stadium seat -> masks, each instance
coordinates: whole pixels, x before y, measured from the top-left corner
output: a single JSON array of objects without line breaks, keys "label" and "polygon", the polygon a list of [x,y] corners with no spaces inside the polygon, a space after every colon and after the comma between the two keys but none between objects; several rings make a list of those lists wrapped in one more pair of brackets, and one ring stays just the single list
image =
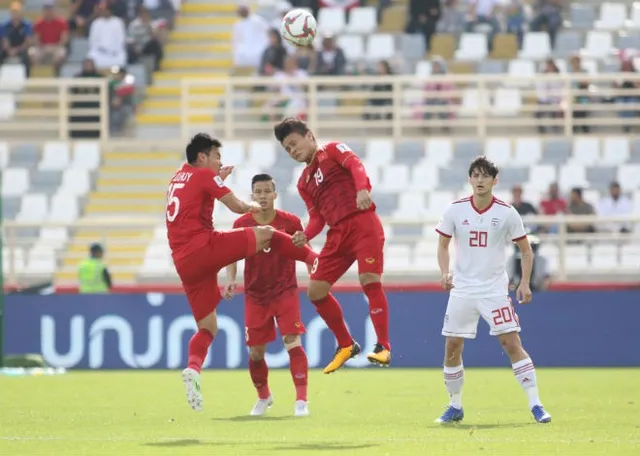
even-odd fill
[{"label": "stadium seat", "polygon": [[492,59],[499,60],[510,60],[517,57],[519,45],[515,34],[505,33],[497,33],[493,40],[493,47],[490,56]]},{"label": "stadium seat", "polygon": [[386,165],[392,163],[394,158],[394,148],[393,141],[388,139],[371,139],[367,141],[366,148],[366,157],[367,163],[374,163],[377,165]]},{"label": "stadium seat", "polygon": [[23,89],[26,83],[26,68],[21,64],[9,64],[7,63],[0,66],[0,86],[6,91],[19,91]]},{"label": "stadium seat", "polygon": [[388,60],[395,57],[395,47],[393,34],[373,34],[368,37],[366,54],[366,58],[370,61]]},{"label": "stadium seat", "polygon": [[362,34],[369,34],[375,32],[377,25],[377,16],[375,7],[357,7],[350,10],[349,15],[349,21],[346,30],[347,33]]},{"label": "stadium seat", "polygon": [[493,116],[513,116],[518,114],[522,107],[522,98],[520,92],[517,88],[499,88],[494,91],[492,108],[490,109]]},{"label": "stadium seat", "polygon": [[480,33],[463,33],[460,38],[458,49],[455,52],[455,59],[461,61],[479,61],[485,59],[488,54],[488,49],[487,36]]},{"label": "stadium seat", "polygon": [[66,227],[43,227],[40,231],[40,237],[38,241],[39,245],[48,246],[54,249],[60,249],[68,240],[68,233]]},{"label": "stadium seat", "polygon": [[540,139],[536,137],[531,138],[517,138],[515,142],[514,166],[526,166],[535,164],[539,162],[542,154],[542,147]]},{"label": "stadium seat", "polygon": [[393,215],[396,218],[408,220],[419,220],[429,213],[426,207],[424,194],[411,191],[406,191],[399,194],[398,205]]},{"label": "stadium seat", "polygon": [[629,159],[630,147],[628,139],[624,137],[605,137],[603,140],[603,151],[601,161],[602,165],[620,165],[624,163]]},{"label": "stadium seat", "polygon": [[252,140],[249,146],[247,161],[247,165],[259,169],[263,172],[268,171],[275,163],[277,158],[276,153],[276,143],[270,140]]},{"label": "stadium seat", "polygon": [[8,93],[0,93],[0,120],[7,120],[11,119],[15,116],[16,110],[16,102],[15,97],[12,93]]},{"label": "stadium seat", "polygon": [[640,165],[636,164],[626,164],[628,165],[618,167],[618,174],[617,179],[620,184],[622,188],[633,189],[640,187]]},{"label": "stadium seat", "polygon": [[47,275],[51,274],[55,271],[56,267],[55,251],[48,247],[36,245],[30,249],[27,257],[26,270],[29,274],[40,275]]},{"label": "stadium seat", "polygon": [[562,30],[557,35],[555,44],[554,55],[558,57],[568,58],[581,50],[582,46],[582,42],[581,35],[574,30]]},{"label": "stadium seat", "polygon": [[511,60],[508,64],[508,75],[515,79],[508,78],[504,86],[513,87],[525,87],[530,86],[534,82],[532,78],[535,76],[536,72],[535,63],[530,60]]},{"label": "stadium seat", "polygon": [[90,171],[92,171],[98,168],[101,160],[99,143],[95,142],[88,142],[82,141],[74,144],[73,152],[73,156],[71,164],[72,167]]},{"label": "stadium seat", "polygon": [[585,45],[580,54],[584,57],[589,57],[599,59],[609,56],[613,51],[613,39],[611,33],[604,31],[588,31]]},{"label": "stadium seat", "polygon": [[[417,243],[416,247],[414,250],[413,263],[413,267],[419,270],[431,272],[439,271],[436,252],[437,252],[437,242],[423,240]],[[429,227],[428,231],[435,234],[434,227]]]},{"label": "stadium seat", "polygon": [[522,49],[519,53],[518,57],[521,59],[542,60],[550,56],[551,54],[551,44],[548,32],[529,32],[525,34],[523,42]]},{"label": "stadium seat", "polygon": [[533,190],[541,193],[547,191],[550,183],[557,181],[557,169],[555,165],[540,164],[536,165],[532,165],[530,173],[530,180],[527,186]]},{"label": "stadium seat", "polygon": [[359,61],[363,59],[365,55],[365,51],[364,40],[362,36],[358,35],[342,35],[337,38],[337,44],[343,51],[347,60],[350,61]]},{"label": "stadium seat", "polygon": [[3,271],[5,275],[5,279],[12,279],[11,273],[22,274],[25,269],[25,256],[23,248],[14,246],[5,246],[2,251]]},{"label": "stadium seat", "polygon": [[344,8],[336,7],[329,7],[327,8],[321,8],[318,13],[318,29],[321,34],[330,33],[328,34],[337,35],[343,32],[346,27],[346,16]]},{"label": "stadium seat", "polygon": [[89,173],[87,170],[80,168],[70,168],[64,171],[60,188],[60,191],[77,195],[79,196],[84,195],[90,191],[91,183]]},{"label": "stadium seat", "polygon": [[63,141],[50,141],[45,143],[42,157],[38,165],[38,170],[64,170],[69,166],[70,156],[68,143]]},{"label": "stadium seat", "polygon": [[407,166],[403,164],[392,164],[382,168],[382,176],[380,184],[380,190],[387,192],[396,193],[407,188],[407,184],[409,181],[409,170]]},{"label": "stadium seat", "polygon": [[47,196],[44,194],[26,194],[22,197],[20,210],[15,220],[22,222],[40,223],[46,219],[48,212],[48,205]]},{"label": "stadium seat", "polygon": [[243,142],[235,140],[231,141],[227,141],[225,140],[223,144],[222,155],[223,163],[226,165],[234,165],[232,166],[242,165],[245,161],[245,147]]},{"label": "stadium seat", "polygon": [[577,2],[572,2],[570,14],[571,28],[586,29],[591,29],[596,19],[595,17],[596,15],[595,11],[592,5],[585,4]]},{"label": "stadium seat", "polygon": [[616,268],[618,264],[619,248],[616,244],[608,243],[599,243],[593,245],[591,248],[591,263],[592,267],[600,269],[611,269]]},{"label": "stadium seat", "polygon": [[385,249],[385,259],[384,257],[385,268],[388,267],[390,271],[407,271],[411,269],[411,249],[409,245],[403,244],[388,244]]},{"label": "stadium seat", "polygon": [[574,187],[580,187],[582,188],[590,186],[586,178],[586,171],[583,165],[575,163],[570,163],[560,167],[559,172],[559,186],[563,191],[567,191]]},{"label": "stadium seat", "polygon": [[586,165],[592,165],[600,161],[600,144],[598,138],[586,137],[575,137],[573,144],[573,149],[572,156],[570,160],[575,163]]},{"label": "stadium seat", "polygon": [[166,242],[151,241],[146,250],[143,265],[141,269],[142,274],[166,273],[173,270],[173,265],[171,261],[171,256],[169,247]]},{"label": "stadium seat", "polygon": [[483,60],[478,63],[477,71],[481,74],[501,74],[505,72],[505,67],[503,62],[499,60]]},{"label": "stadium seat", "polygon": [[411,178],[409,188],[420,191],[427,191],[432,190],[437,187],[439,180],[438,167],[432,163],[424,161],[411,168]]},{"label": "stadium seat", "polygon": [[452,34],[437,34],[432,36],[431,40],[429,53],[431,57],[438,56],[446,60],[450,60],[454,58],[456,47],[457,37]]},{"label": "stadium seat", "polygon": [[583,271],[587,269],[589,264],[587,246],[585,245],[565,245],[565,266],[568,270],[579,271]]},{"label": "stadium seat", "polygon": [[431,138],[426,140],[425,150],[426,152],[426,159],[428,163],[440,166],[445,166],[452,160],[453,154],[453,145],[451,140],[447,138]]},{"label": "stadium seat", "polygon": [[15,196],[20,196],[24,194],[29,187],[29,177],[28,170],[23,168],[9,168],[3,171],[2,182],[2,197]]},{"label": "stadium seat", "polygon": [[600,18],[594,24],[595,28],[599,30],[616,31],[624,27],[627,17],[626,6],[622,3],[616,3],[606,2],[601,4],[600,11]]},{"label": "stadium seat", "polygon": [[404,59],[407,59],[411,61],[421,60],[425,57],[426,51],[425,42],[423,36],[419,34],[402,34],[400,37],[400,50]]},{"label": "stadium seat", "polygon": [[50,212],[48,218],[50,222],[57,223],[69,223],[75,221],[78,217],[80,212],[77,195],[73,193],[69,193],[65,191],[60,191],[52,196]]},{"label": "stadium seat", "polygon": [[630,244],[621,249],[621,265],[627,268],[631,268],[632,270],[636,270],[640,269],[640,244]]},{"label": "stadium seat", "polygon": [[0,142],[0,170],[4,170],[7,166],[9,162],[9,148],[7,143],[5,142]]},{"label": "stadium seat", "polygon": [[484,151],[486,156],[491,160],[499,167],[503,167],[512,163],[511,150],[511,139],[507,138],[490,138],[485,141],[485,146]]},{"label": "stadium seat", "polygon": [[453,192],[449,191],[432,191],[429,196],[429,213],[434,214],[442,214],[446,209],[456,198]]},{"label": "stadium seat", "polygon": [[416,65],[415,71],[415,75],[421,77],[427,77],[431,75],[432,73],[432,64],[430,61],[426,61],[422,60],[424,61],[419,61]]},{"label": "stadium seat", "polygon": [[241,195],[248,195],[251,191],[251,179],[257,174],[265,172],[266,170],[257,167],[255,163],[246,164],[248,165],[234,169],[230,177],[230,185],[235,187],[236,192]]},{"label": "stadium seat", "polygon": [[625,25],[627,29],[636,31],[640,29],[640,3],[634,2],[631,7],[629,20],[626,21]]},{"label": "stadium seat", "polygon": [[[594,206],[600,201],[601,197],[600,191],[596,189],[589,188],[585,188],[583,191],[583,199],[588,202],[594,204]],[[589,184],[592,184],[591,180]]]},{"label": "stadium seat", "polygon": [[296,164],[292,169],[291,174],[291,178],[290,183],[288,187],[288,192],[292,194],[298,194],[297,188],[297,184],[300,177],[306,165],[302,164]]},{"label": "stadium seat", "polygon": [[478,89],[464,89],[462,97],[462,101],[458,111],[458,115],[465,117],[473,117],[477,116],[480,109],[485,109],[485,107],[490,105],[490,93],[486,90],[479,91]]}]

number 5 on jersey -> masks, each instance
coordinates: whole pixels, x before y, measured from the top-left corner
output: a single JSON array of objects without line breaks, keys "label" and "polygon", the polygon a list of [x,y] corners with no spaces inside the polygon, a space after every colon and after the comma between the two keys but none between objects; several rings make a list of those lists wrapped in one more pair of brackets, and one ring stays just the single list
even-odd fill
[{"label": "number 5 on jersey", "polygon": [[168,222],[173,222],[178,215],[180,208],[180,201],[177,195],[175,194],[176,190],[183,188],[186,185],[183,183],[172,183],[169,187],[167,198],[166,211],[166,218]]}]

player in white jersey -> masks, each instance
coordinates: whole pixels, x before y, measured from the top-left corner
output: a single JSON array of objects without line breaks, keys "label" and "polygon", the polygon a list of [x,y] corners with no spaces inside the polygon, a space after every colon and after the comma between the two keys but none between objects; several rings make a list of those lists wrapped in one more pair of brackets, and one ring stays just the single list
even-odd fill
[{"label": "player in white jersey", "polygon": [[[447,208],[436,229],[440,236],[438,250],[438,262],[442,275],[441,286],[450,292],[442,333],[446,338],[444,368],[445,385],[450,396],[450,406],[436,422],[445,423],[461,421],[464,416],[461,393],[464,380],[462,353],[465,339],[475,339],[480,316],[486,321],[490,328],[490,334],[497,337],[502,347],[510,358],[515,377],[528,396],[530,410],[538,423],[551,422],[551,417],[544,409],[539,397],[534,364],[522,345],[519,335],[520,329],[519,320],[508,294],[505,247],[508,243],[516,242],[522,254],[522,278],[516,293],[519,303],[530,303],[532,295],[529,285],[533,261],[533,254],[520,216],[514,208],[493,196],[492,189],[497,182],[498,168],[483,156],[479,156],[470,165],[468,173],[473,195],[454,202]],[[449,243],[454,237],[457,253],[454,269],[450,271]]]}]

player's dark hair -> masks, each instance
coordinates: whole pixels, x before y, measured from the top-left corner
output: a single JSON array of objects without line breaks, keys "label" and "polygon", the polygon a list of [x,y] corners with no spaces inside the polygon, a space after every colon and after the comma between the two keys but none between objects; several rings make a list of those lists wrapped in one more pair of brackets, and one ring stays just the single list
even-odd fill
[{"label": "player's dark hair", "polygon": [[221,148],[222,146],[221,142],[217,139],[205,133],[198,133],[190,141],[186,148],[186,158],[188,163],[193,165],[197,160],[199,152],[208,155],[214,147],[217,148]]},{"label": "player's dark hair", "polygon": [[253,186],[258,182],[272,182],[273,188],[275,192],[276,186],[275,181],[271,175],[264,173],[262,174],[258,174],[253,176],[251,183],[251,187],[253,191]]},{"label": "player's dark hair", "polygon": [[472,173],[475,171],[482,173],[486,173],[494,178],[496,178],[499,172],[498,168],[493,161],[490,160],[483,155],[478,156],[470,163],[468,171],[468,176],[471,177]]},{"label": "player's dark hair", "polygon": [[275,125],[274,129],[274,133],[276,138],[278,142],[282,143],[284,139],[288,136],[293,133],[297,133],[303,136],[309,132],[309,128],[305,122],[296,118],[289,117],[282,120],[282,121]]}]

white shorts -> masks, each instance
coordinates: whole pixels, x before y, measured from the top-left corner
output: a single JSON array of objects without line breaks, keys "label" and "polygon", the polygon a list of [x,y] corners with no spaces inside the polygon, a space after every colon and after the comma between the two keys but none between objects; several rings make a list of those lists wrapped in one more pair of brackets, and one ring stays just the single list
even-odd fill
[{"label": "white shorts", "polygon": [[509,296],[485,298],[466,298],[450,296],[448,302],[442,332],[444,336],[474,339],[476,336],[478,323],[480,315],[486,321],[490,328],[490,335],[495,336],[512,332],[520,332],[519,320]]}]

